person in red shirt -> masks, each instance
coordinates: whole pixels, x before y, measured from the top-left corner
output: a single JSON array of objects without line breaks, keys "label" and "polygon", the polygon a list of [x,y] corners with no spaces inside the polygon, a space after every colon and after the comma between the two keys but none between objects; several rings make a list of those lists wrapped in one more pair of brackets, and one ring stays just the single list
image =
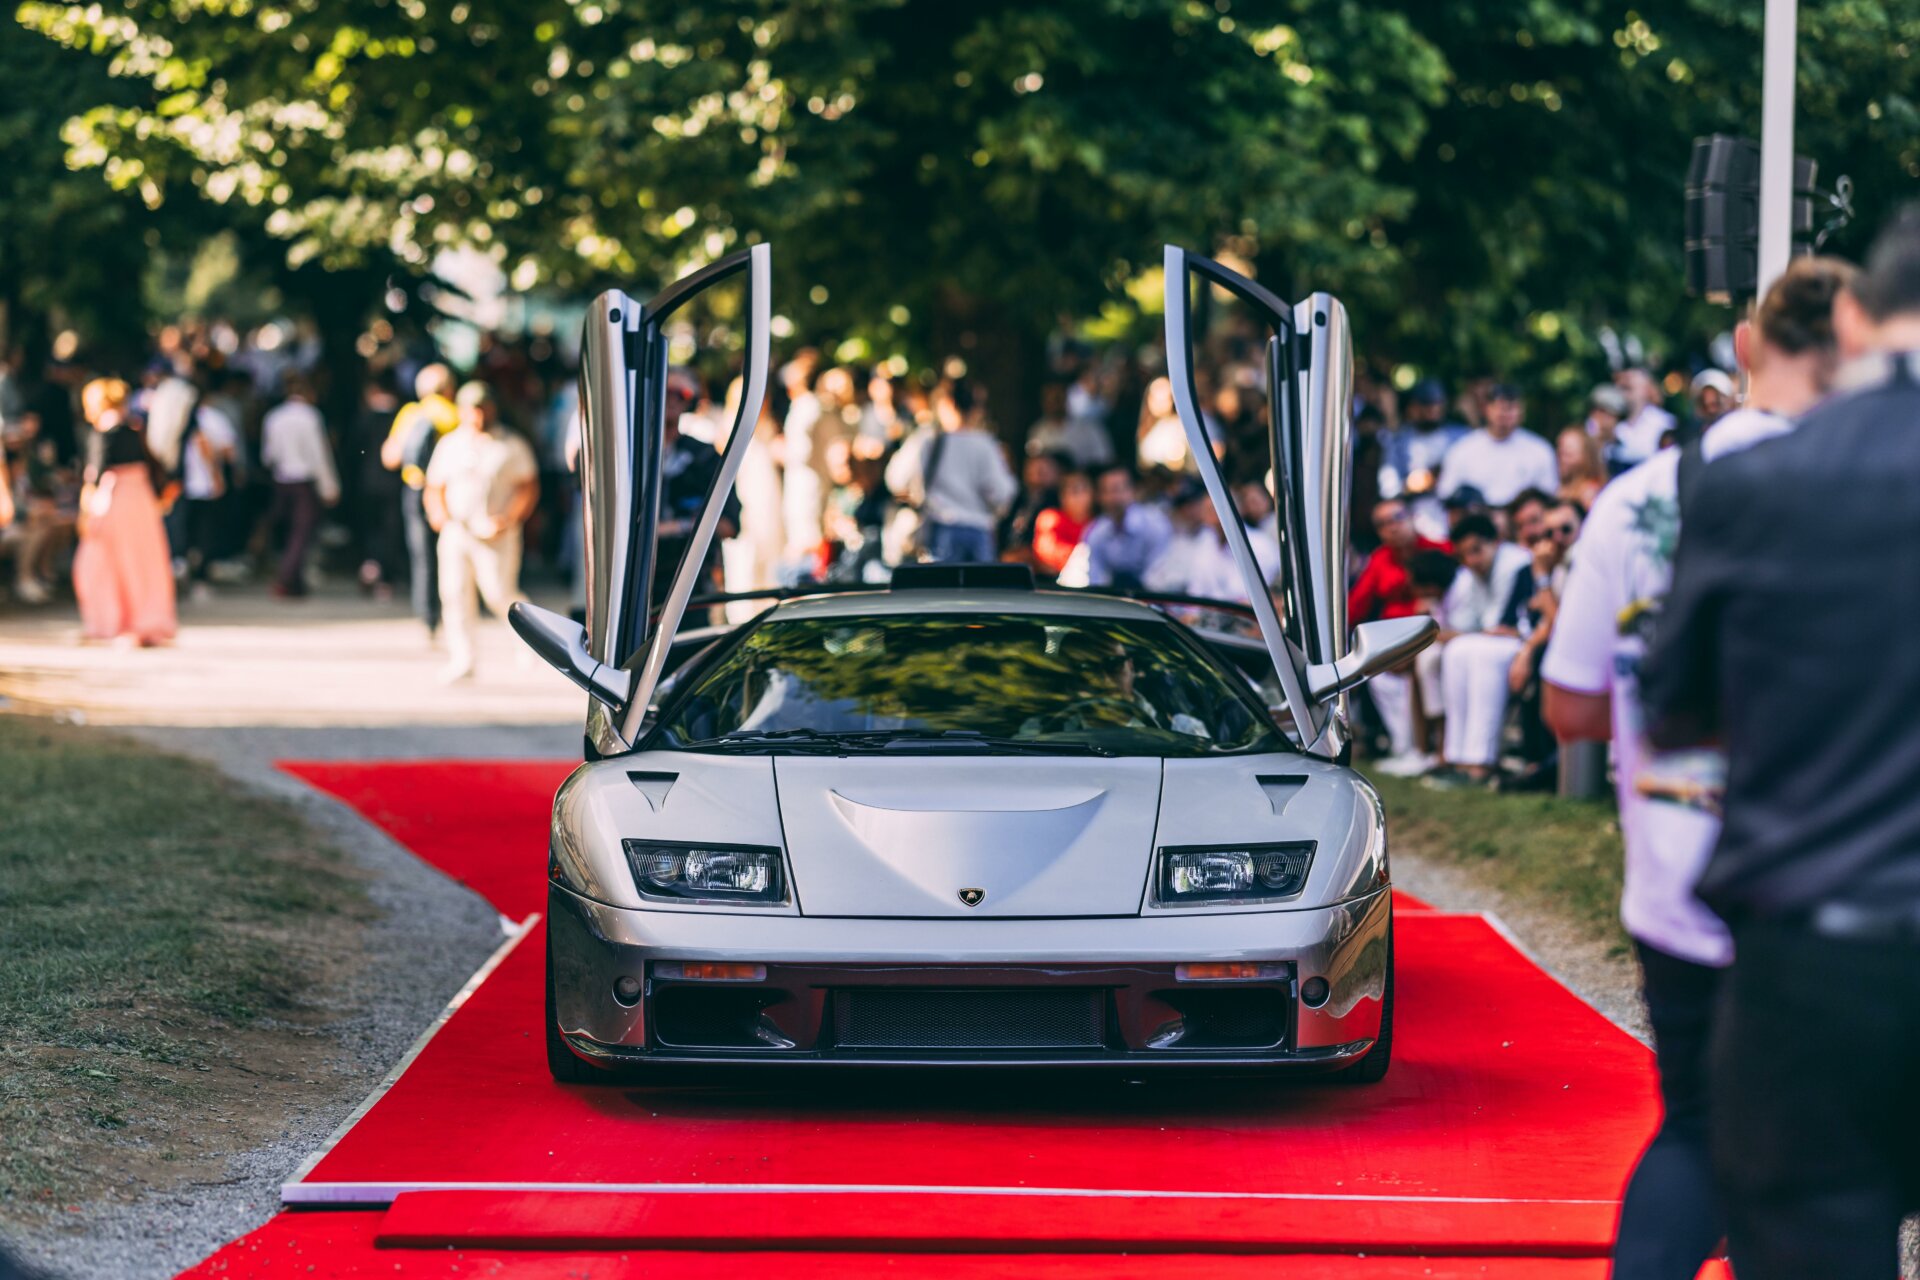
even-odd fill
[{"label": "person in red shirt", "polygon": [[1033,566],[1045,576],[1058,577],[1084,536],[1095,515],[1093,482],[1085,472],[1076,470],[1064,473],[1058,482],[1056,503],[1042,510],[1035,519],[1032,543]]},{"label": "person in red shirt", "polygon": [[[1407,617],[1430,611],[1417,591],[1412,569],[1415,557],[1427,552],[1450,554],[1449,546],[1418,534],[1406,505],[1392,499],[1376,502],[1371,516],[1381,544],[1372,552],[1349,592],[1349,625],[1386,618]],[[1392,743],[1392,754],[1375,765],[1379,771],[1397,776],[1413,776],[1431,767],[1434,761],[1422,748],[1413,698],[1413,682],[1408,673],[1402,672],[1379,675],[1368,689]]]},{"label": "person in red shirt", "polygon": [[1397,500],[1381,500],[1373,508],[1372,519],[1380,540],[1349,591],[1349,625],[1386,618],[1410,616],[1425,611],[1416,597],[1410,569],[1413,556],[1419,552],[1432,550],[1450,553],[1449,545],[1419,535],[1405,505]]}]

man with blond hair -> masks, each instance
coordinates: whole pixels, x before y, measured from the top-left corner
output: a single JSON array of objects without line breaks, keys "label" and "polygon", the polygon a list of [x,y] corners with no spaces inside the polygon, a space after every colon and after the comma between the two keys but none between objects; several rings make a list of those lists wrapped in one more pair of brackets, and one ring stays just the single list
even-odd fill
[{"label": "man with blond hair", "polygon": [[415,613],[427,627],[430,640],[437,632],[441,618],[438,587],[436,534],[426,516],[423,500],[426,469],[438,441],[458,425],[459,415],[452,399],[455,378],[446,364],[436,363],[423,367],[415,378],[416,400],[401,407],[381,448],[381,460],[386,469],[400,472],[404,485],[401,497],[404,535],[409,557],[411,602]]}]

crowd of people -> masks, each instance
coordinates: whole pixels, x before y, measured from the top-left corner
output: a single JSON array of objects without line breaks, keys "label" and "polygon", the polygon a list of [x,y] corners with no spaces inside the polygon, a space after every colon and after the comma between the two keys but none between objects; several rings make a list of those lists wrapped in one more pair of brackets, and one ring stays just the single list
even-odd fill
[{"label": "crowd of people", "polygon": [[[454,680],[471,675],[480,601],[498,615],[518,596],[523,562],[579,589],[578,388],[560,345],[544,337],[488,338],[465,382],[425,343],[390,342],[369,361],[355,412],[345,413],[327,354],[309,333],[272,324],[245,335],[221,323],[168,325],[137,378],[92,377],[71,361],[30,370],[15,351],[0,369],[0,417],[8,479],[0,488],[0,546],[19,605],[44,606],[71,580],[87,639],[164,644],[178,627],[177,589],[191,605],[252,576],[290,602],[307,594],[321,564],[379,598],[405,591]],[[1158,351],[1097,350],[1064,336],[1050,343],[1033,407],[995,405],[960,361],[921,371],[836,365],[807,347],[785,358],[752,436],[706,585],[734,592],[812,581],[880,582],[903,560],[1026,562],[1042,579],[1244,602],[1247,593],[1198,474]],[[1362,376],[1356,406],[1354,622],[1428,609],[1443,617],[1447,643],[1414,674],[1382,682],[1369,717],[1391,772],[1433,772],[1439,781],[1490,779],[1515,748],[1530,779],[1551,756],[1550,738],[1508,725],[1508,704],[1528,709],[1567,547],[1600,487],[1676,431],[1652,378],[1637,368],[1595,391],[1587,418],[1548,438],[1527,426],[1520,392],[1491,378],[1448,389],[1431,379],[1405,390]],[[1196,376],[1205,432],[1268,575],[1281,573],[1260,345],[1229,323],[1209,338]],[[735,409],[724,373],[677,366],[670,371],[657,587],[668,581],[707,493]],[[1699,422],[1725,407],[1730,382],[1713,370],[1695,385]]]}]

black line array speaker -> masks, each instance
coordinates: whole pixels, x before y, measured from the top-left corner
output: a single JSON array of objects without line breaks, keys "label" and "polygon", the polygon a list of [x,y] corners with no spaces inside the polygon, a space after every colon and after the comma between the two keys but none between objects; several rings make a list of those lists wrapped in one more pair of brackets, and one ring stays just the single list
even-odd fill
[{"label": "black line array speaker", "polygon": [[[1688,293],[1722,305],[1749,300],[1756,292],[1758,268],[1760,151],[1754,140],[1719,134],[1695,139],[1685,185],[1685,280]],[[1795,157],[1791,232],[1796,253],[1809,251],[1806,242],[1814,233],[1816,166],[1812,159]]]}]

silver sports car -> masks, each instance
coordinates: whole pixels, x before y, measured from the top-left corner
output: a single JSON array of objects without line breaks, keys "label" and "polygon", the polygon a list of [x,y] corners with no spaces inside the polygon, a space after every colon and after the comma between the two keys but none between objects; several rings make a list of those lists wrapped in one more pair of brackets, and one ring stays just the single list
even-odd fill
[{"label": "silver sports car", "polygon": [[[766,388],[771,260],[764,245],[717,263],[644,304],[610,291],[589,310],[581,371],[588,592],[586,626],[522,604],[511,621],[534,649],[588,692],[587,758],[557,794],[550,837],[546,1036],[553,1075],[566,1082],[611,1081],[630,1068],[685,1064],[1290,1068],[1376,1082],[1390,1061],[1394,986],[1389,864],[1381,804],[1365,780],[1348,768],[1344,691],[1407,660],[1432,637],[1425,618],[1345,627],[1349,352],[1343,307],[1323,293],[1291,306],[1219,263],[1166,249],[1168,356],[1178,409],[1247,597],[1207,602],[1036,588],[1024,568],[982,565],[905,566],[888,585],[817,594],[761,593],[772,605],[741,625],[683,628]],[[733,430],[671,582],[656,590],[668,318],[706,287],[745,273],[746,370]],[[1266,324],[1279,571],[1265,571],[1214,460],[1193,390],[1190,328],[1195,287],[1227,290]]]}]

